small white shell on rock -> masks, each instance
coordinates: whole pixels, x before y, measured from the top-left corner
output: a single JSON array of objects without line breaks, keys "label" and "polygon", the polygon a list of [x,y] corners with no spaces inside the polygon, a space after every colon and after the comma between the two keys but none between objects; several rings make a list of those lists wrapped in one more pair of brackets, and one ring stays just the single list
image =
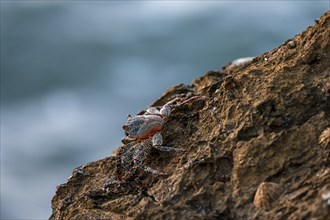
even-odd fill
[{"label": "small white shell on rock", "polygon": [[245,66],[251,62],[255,57],[247,57],[243,58],[239,58],[234,60],[229,63],[231,64],[226,65],[224,68],[228,70],[231,70],[235,68],[241,68]]},{"label": "small white shell on rock", "polygon": [[326,204],[326,205],[330,206],[330,192],[328,192],[323,194],[322,195],[322,199]]},{"label": "small white shell on rock", "polygon": [[295,48],[296,46],[296,45],[295,41],[291,40],[286,44],[289,45],[290,48]]},{"label": "small white shell on rock", "polygon": [[262,182],[259,186],[256,192],[254,199],[254,203],[255,207],[260,208],[267,207],[271,205],[271,203],[275,201],[279,198],[283,191],[282,187],[276,183],[268,182]]},{"label": "small white shell on rock", "polygon": [[323,146],[324,147],[325,147],[329,144],[330,140],[330,127],[329,127],[325,129],[321,134],[319,138],[319,144]]},{"label": "small white shell on rock", "polygon": [[241,58],[235,59],[235,60],[231,62],[231,66],[232,65],[236,66],[241,67],[248,63],[252,61],[255,57],[244,57],[246,58]]}]

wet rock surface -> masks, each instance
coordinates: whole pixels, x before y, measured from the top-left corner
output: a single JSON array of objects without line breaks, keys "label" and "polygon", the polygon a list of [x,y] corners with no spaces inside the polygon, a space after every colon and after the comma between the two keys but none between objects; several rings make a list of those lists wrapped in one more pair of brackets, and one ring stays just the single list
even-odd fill
[{"label": "wet rock surface", "polygon": [[[176,97],[197,97],[173,109],[172,113],[162,132],[166,145],[184,148],[186,152],[161,152],[154,149],[144,163],[169,175],[159,176],[137,169],[133,177],[124,174],[122,184],[115,180],[117,163],[115,154],[104,159],[89,163],[74,170],[67,183],[58,186],[52,202],[53,213],[50,219],[283,219],[327,219],[330,215],[330,147],[327,129],[330,125],[330,12],[326,12],[315,24],[273,50],[255,58],[243,65],[226,67],[219,71],[211,71],[196,80],[190,85],[179,85],[171,88],[152,105],[159,106]],[[262,194],[255,195],[260,186]]]}]

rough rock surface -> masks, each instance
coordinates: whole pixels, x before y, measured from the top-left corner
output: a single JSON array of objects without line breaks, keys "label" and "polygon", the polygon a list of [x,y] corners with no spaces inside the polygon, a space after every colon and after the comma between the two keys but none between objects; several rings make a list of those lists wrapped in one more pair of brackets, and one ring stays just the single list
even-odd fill
[{"label": "rough rock surface", "polygon": [[[163,134],[166,144],[183,148],[187,152],[177,153],[153,151],[144,163],[161,171],[173,174],[160,177],[138,169],[136,174],[141,182],[131,179],[119,184],[112,184],[108,181],[115,175],[116,165],[115,156],[89,163],[74,170],[68,182],[59,186],[52,201],[53,214],[49,219],[284,219],[327,219],[330,215],[330,131],[324,133],[320,142],[319,137],[330,125],[330,13],[329,11],[315,24],[277,48],[260,56],[243,66],[226,67],[220,71],[211,71],[194,81],[192,85],[179,85],[169,89],[153,106],[160,106],[178,95],[199,96],[174,109],[164,128]],[[264,182],[271,182],[262,186],[277,186],[273,188],[262,187],[261,201],[253,203],[258,186]]]}]

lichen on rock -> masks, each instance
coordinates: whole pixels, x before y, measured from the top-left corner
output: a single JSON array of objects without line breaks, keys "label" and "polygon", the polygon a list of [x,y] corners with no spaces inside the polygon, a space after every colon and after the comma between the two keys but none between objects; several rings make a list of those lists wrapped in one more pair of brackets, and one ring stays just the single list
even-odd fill
[{"label": "lichen on rock", "polygon": [[[162,105],[177,96],[198,96],[203,98],[193,100],[175,108],[165,125],[163,133],[165,143],[187,150],[176,154],[154,151],[145,163],[172,175],[166,176],[157,176],[137,169],[138,182],[132,179],[119,184],[111,179],[116,173],[116,157],[112,156],[87,164],[75,170],[67,183],[59,186],[52,201],[53,214],[49,219],[235,219],[326,219],[330,214],[330,206],[326,196],[330,191],[330,146],[319,138],[330,125],[330,12],[326,12],[317,23],[273,50],[255,58],[246,64],[209,72],[198,78],[190,85],[179,85],[171,88],[151,106]],[[262,182],[271,182],[280,185],[283,190],[267,207],[256,208],[253,203],[257,189]],[[287,43],[292,41],[296,42],[294,48]]]}]

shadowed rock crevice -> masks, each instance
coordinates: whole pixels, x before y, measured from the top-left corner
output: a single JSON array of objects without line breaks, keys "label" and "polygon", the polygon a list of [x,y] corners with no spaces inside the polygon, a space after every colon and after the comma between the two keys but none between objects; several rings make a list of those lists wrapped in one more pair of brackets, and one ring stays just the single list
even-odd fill
[{"label": "shadowed rock crevice", "polygon": [[[307,28],[304,32],[285,42],[277,48],[259,56],[242,66],[228,65],[219,71],[210,71],[198,78],[190,85],[179,85],[171,88],[151,106],[160,106],[177,97],[190,100],[174,108],[163,129],[164,143],[168,146],[183,148],[185,152],[161,152],[154,149],[143,163],[169,175],[160,177],[137,168],[134,175],[123,174],[123,183],[116,182],[116,152],[111,156],[101,160],[89,163],[75,170],[66,183],[59,186],[52,201],[53,214],[49,219],[238,219],[326,219],[330,214],[330,144],[326,139],[330,137],[325,131],[330,125],[330,12],[326,12],[315,25]],[[318,139],[323,133],[323,140]]]}]

